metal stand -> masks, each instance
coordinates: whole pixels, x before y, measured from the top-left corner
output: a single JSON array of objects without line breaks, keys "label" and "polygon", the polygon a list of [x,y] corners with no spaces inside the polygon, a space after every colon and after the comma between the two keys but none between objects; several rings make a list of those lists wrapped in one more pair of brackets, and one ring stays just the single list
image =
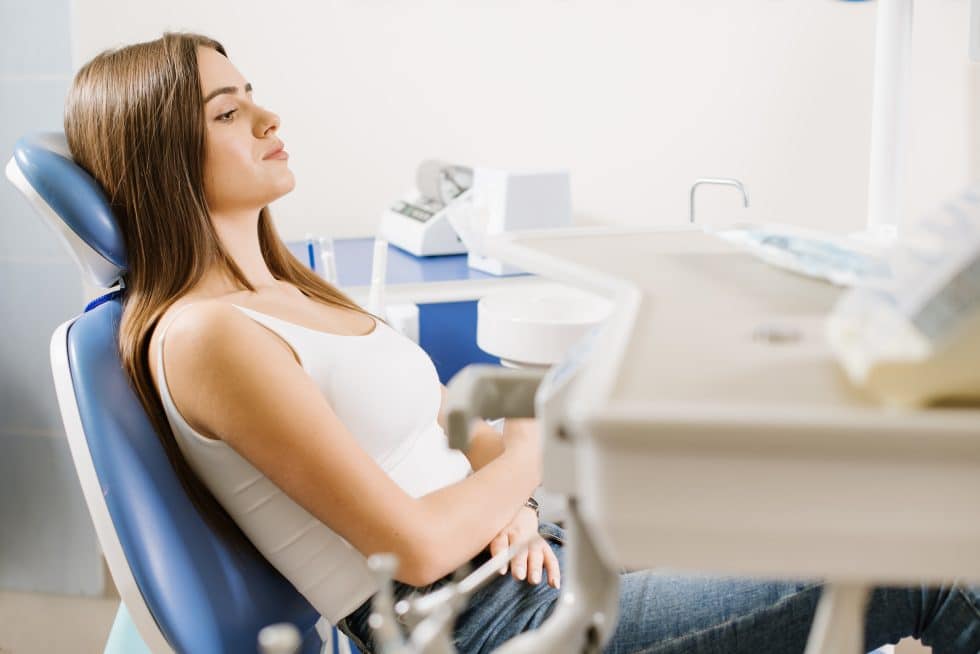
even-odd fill
[{"label": "metal stand", "polygon": [[893,237],[902,222],[902,208],[901,195],[904,188],[905,158],[907,138],[908,86],[912,32],[913,0],[880,0],[877,9],[874,85],[871,131],[871,150],[867,231],[874,236],[881,232],[881,238]]},{"label": "metal stand", "polygon": [[839,583],[830,582],[825,586],[811,627],[805,654],[865,654],[864,620],[867,604],[871,591],[870,586],[851,582]]}]

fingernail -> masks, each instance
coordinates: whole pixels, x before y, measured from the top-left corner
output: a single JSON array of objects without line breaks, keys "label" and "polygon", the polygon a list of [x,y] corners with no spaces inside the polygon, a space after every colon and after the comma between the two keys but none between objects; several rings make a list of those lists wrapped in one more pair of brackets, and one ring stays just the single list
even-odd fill
[{"label": "fingernail", "polygon": [[507,571],[507,569],[508,568],[504,567],[499,570],[500,575],[505,575]]},{"label": "fingernail", "polygon": [[518,579],[523,580],[525,579],[526,571],[526,569],[520,567],[518,568],[517,569],[517,573]]},{"label": "fingernail", "polygon": [[560,589],[560,579],[557,579],[555,582],[555,587],[556,589]]},{"label": "fingernail", "polygon": [[531,583],[536,584],[540,583],[541,578],[540,573],[532,573],[531,578]]}]

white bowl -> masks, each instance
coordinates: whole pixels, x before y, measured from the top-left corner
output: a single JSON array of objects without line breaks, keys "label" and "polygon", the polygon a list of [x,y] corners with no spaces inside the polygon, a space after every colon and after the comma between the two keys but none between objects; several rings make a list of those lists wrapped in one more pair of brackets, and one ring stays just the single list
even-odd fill
[{"label": "white bowl", "polygon": [[501,359],[504,365],[525,366],[549,366],[561,361],[571,346],[607,317],[613,308],[609,300],[585,291],[556,283],[528,288],[507,289],[489,294],[480,299],[477,306],[477,345],[486,352]]}]

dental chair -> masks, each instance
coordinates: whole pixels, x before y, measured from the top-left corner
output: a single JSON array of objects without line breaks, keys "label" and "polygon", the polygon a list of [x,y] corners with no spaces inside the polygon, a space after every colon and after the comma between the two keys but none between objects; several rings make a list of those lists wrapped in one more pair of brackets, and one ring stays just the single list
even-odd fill
[{"label": "dental chair", "polygon": [[274,623],[291,623],[300,631],[300,653],[358,651],[333,629],[329,629],[306,599],[256,551],[233,549],[205,523],[183,490],[138,399],[130,387],[117,355],[117,334],[125,291],[120,280],[127,267],[123,238],[101,187],[72,160],[62,133],[37,133],[20,138],[6,170],[7,176],[62,239],[89,282],[103,288],[120,287],[89,304],[83,313],[58,327],[51,340],[51,362],[58,399],[75,468],[111,574],[123,602],[105,650],[121,652],[239,653],[256,651],[258,631]]}]

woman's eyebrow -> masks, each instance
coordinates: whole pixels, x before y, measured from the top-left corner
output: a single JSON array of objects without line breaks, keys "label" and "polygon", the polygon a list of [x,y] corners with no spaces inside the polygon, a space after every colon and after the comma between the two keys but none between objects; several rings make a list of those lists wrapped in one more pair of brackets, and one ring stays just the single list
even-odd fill
[{"label": "woman's eyebrow", "polygon": [[[207,95],[204,99],[205,104],[215,97],[221,94],[238,94],[238,87],[234,86],[226,86],[214,90]],[[246,83],[244,89],[245,93],[252,91],[252,87],[251,83]]]}]

